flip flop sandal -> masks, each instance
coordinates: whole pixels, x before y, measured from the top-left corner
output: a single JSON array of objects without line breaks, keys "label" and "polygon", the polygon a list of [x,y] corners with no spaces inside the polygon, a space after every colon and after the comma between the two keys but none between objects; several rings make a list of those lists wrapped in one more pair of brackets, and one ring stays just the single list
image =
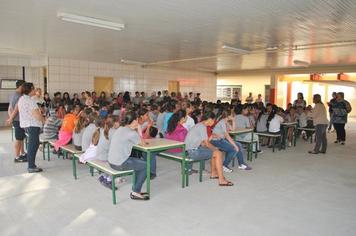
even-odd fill
[{"label": "flip flop sandal", "polygon": [[220,177],[216,176],[210,176],[210,179],[218,179]]},{"label": "flip flop sandal", "polygon": [[131,199],[134,200],[149,200],[149,197],[147,196],[140,197],[136,196],[131,193],[130,196]]},{"label": "flip flop sandal", "polygon": [[231,183],[233,182],[227,181],[227,183],[221,184],[218,185],[220,186],[232,186],[235,184]]}]

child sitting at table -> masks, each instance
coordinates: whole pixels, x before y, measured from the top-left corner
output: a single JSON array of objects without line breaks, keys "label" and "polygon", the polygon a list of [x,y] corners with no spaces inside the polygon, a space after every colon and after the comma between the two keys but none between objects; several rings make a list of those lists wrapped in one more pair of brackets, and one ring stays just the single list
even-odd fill
[{"label": "child sitting at table", "polygon": [[146,162],[140,159],[136,158],[130,156],[134,145],[140,144],[145,145],[146,144],[142,143],[140,135],[137,133],[138,123],[137,115],[133,112],[127,112],[123,120],[123,126],[119,128],[113,133],[109,147],[108,160],[110,165],[113,169],[121,171],[130,170],[134,170],[136,178],[136,181],[133,186],[132,191],[130,195],[131,199],[136,200],[149,200],[147,193],[142,193],[141,190],[142,186],[146,179]]},{"label": "child sitting at table", "polygon": [[[271,110],[267,119],[267,122],[268,132],[272,134],[280,134],[281,125],[284,121],[283,117],[278,114],[279,109],[276,105],[272,105]],[[271,148],[272,143],[269,143],[269,144]],[[285,137],[281,137],[283,141],[283,139]]]}]

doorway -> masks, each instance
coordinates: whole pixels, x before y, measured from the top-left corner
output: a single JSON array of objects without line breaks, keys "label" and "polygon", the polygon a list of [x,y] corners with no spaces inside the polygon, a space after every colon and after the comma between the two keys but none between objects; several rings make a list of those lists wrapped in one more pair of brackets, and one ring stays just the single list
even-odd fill
[{"label": "doorway", "polygon": [[179,91],[180,93],[180,86],[179,81],[168,81],[168,90],[170,95],[173,91],[174,92],[177,94]]},{"label": "doorway", "polygon": [[114,91],[113,90],[113,78],[111,77],[94,77],[94,90],[98,95],[103,91],[105,92],[107,96]]}]

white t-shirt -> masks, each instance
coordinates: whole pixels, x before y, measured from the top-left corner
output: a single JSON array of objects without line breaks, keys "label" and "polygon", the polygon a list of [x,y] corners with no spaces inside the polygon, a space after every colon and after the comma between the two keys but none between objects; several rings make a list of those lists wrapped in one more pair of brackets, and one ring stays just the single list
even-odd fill
[{"label": "white t-shirt", "polygon": [[272,120],[270,121],[269,128],[269,132],[275,133],[280,131],[280,127],[282,122],[284,121],[282,117],[276,114]]}]

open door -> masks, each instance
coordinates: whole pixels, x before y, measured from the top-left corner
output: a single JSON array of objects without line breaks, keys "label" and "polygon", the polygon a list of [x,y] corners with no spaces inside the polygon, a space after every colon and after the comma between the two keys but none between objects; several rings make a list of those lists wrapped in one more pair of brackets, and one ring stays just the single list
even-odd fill
[{"label": "open door", "polygon": [[94,77],[94,91],[99,95],[103,91],[105,92],[108,97],[109,95],[109,94],[113,92],[113,78],[111,77]]}]

